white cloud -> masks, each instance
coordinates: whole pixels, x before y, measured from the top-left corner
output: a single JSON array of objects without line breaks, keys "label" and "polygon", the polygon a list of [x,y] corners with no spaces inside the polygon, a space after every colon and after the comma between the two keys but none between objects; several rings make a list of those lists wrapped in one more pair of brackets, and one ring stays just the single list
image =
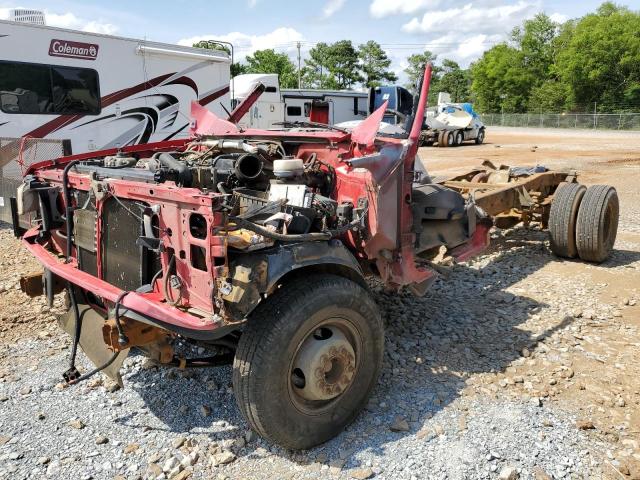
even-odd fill
[{"label": "white cloud", "polygon": [[497,32],[506,31],[538,12],[538,4],[521,0],[517,3],[512,5],[503,5],[492,7],[486,7],[480,2],[469,3],[460,8],[453,8],[425,13],[422,18],[415,17],[401,27],[406,33],[447,33],[452,31],[472,33],[487,33],[492,34]]},{"label": "white cloud", "polygon": [[188,46],[202,40],[218,40],[230,42],[234,45],[234,53],[237,60],[253,54],[257,50],[273,48],[280,52],[292,53],[297,51],[295,42],[304,40],[303,34],[292,28],[288,27],[281,27],[262,35],[251,35],[239,32],[233,32],[226,34],[216,34],[200,35],[179,40],[177,44]]},{"label": "white cloud", "polygon": [[323,18],[326,19],[331,17],[343,7],[346,1],[347,0],[328,0],[323,10]]},{"label": "white cloud", "polygon": [[[70,12],[60,14],[45,10],[45,18],[46,24],[51,26],[104,34],[114,34],[118,31],[118,27],[110,23],[107,23],[100,20],[90,20],[78,17],[74,14]],[[0,8],[0,19],[8,19],[10,10],[9,8]]]},{"label": "white cloud", "polygon": [[506,32],[526,19],[534,15],[539,9],[538,3],[521,0],[514,4],[500,5],[495,6],[494,2],[475,2],[469,3],[460,8],[453,8],[426,12],[421,18],[415,17],[402,26],[402,30],[408,33],[421,34],[425,33],[432,34],[456,32],[493,34],[501,32]]},{"label": "white cloud", "polygon": [[549,16],[551,20],[557,23],[561,24],[566,22],[570,17],[567,15],[558,13],[554,13]]},{"label": "white cloud", "polygon": [[410,14],[425,9],[432,9],[437,7],[441,4],[441,0],[373,0],[369,8],[371,15],[376,18],[383,18],[391,15],[404,14]]}]

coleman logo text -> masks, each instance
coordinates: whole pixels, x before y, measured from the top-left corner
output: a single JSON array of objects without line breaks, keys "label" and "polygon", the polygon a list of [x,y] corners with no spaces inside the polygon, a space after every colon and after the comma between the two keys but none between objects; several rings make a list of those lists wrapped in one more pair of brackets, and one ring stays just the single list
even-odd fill
[{"label": "coleman logo text", "polygon": [[54,56],[90,60],[94,60],[97,58],[99,46],[96,44],[90,44],[70,41],[54,39],[50,43],[49,54],[50,56]]}]

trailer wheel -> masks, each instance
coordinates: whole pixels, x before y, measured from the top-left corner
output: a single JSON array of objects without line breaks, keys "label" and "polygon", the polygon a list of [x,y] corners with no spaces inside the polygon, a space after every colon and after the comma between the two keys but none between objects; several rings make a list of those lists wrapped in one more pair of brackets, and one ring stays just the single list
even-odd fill
[{"label": "trailer wheel", "polygon": [[554,194],[549,215],[549,220],[550,246],[553,253],[559,257],[570,258],[575,258],[577,255],[576,238],[576,221],[578,214],[580,204],[587,189],[585,186],[577,183],[561,183]]},{"label": "trailer wheel", "polygon": [[249,318],[239,343],[233,367],[233,385],[238,405],[244,417],[255,431],[267,439],[287,448],[306,449],[327,441],[342,431],[364,407],[378,379],[383,357],[384,341],[383,323],[377,307],[371,296],[362,286],[348,279],[331,275],[313,275],[283,286],[259,305]]},{"label": "trailer wheel", "polygon": [[576,240],[578,255],[582,260],[599,263],[607,259],[614,245],[617,234],[619,215],[619,202],[617,193],[615,188],[607,185],[596,185],[588,188],[580,206],[577,219],[576,234]]},{"label": "trailer wheel", "polygon": [[461,146],[464,140],[464,135],[462,131],[456,131],[455,134],[455,146]]},{"label": "trailer wheel", "polygon": [[485,129],[483,128],[482,127],[479,131],[477,136],[475,140],[475,143],[479,145],[483,143],[485,138]]},{"label": "trailer wheel", "polygon": [[455,146],[455,139],[454,132],[448,131],[442,131],[439,138],[442,141],[439,141],[439,146],[444,147],[450,147]]}]

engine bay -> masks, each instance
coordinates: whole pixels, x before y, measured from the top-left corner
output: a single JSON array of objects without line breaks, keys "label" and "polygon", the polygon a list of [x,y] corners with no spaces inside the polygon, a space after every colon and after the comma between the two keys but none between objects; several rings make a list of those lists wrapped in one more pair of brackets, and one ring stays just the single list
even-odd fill
[{"label": "engine bay", "polygon": [[[181,151],[157,152],[150,156],[123,153],[80,162],[71,171],[89,175],[94,183],[114,179],[155,184],[174,183],[177,187],[195,189],[206,195],[219,194],[223,199],[216,209],[226,214],[230,222],[228,229],[230,247],[242,250],[252,250],[271,245],[274,241],[303,240],[310,238],[294,236],[320,234],[319,238],[328,239],[355,226],[354,219],[360,224],[366,209],[366,200],[355,206],[352,202],[337,203],[334,193],[336,178],[334,167],[318,158],[316,152],[306,152],[303,159],[287,153],[281,142],[274,140],[199,139],[188,144]],[[140,205],[142,212],[151,205]]]}]

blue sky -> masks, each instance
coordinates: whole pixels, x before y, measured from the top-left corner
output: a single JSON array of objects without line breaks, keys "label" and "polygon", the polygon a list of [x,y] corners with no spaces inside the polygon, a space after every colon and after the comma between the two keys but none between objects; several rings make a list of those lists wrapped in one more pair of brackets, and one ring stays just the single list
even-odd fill
[{"label": "blue sky", "polygon": [[[357,44],[372,39],[381,43],[393,61],[393,69],[399,73],[405,68],[407,55],[427,49],[439,54],[440,58],[451,58],[466,66],[494,44],[504,39],[512,27],[542,10],[559,21],[580,16],[596,9],[601,0],[464,0],[454,3],[447,0],[311,0],[295,2],[280,0],[242,0],[228,1],[184,0],[161,1],[143,0],[110,0],[107,4],[94,0],[59,0],[55,2],[36,0],[0,1],[0,18],[6,17],[11,7],[27,7],[45,10],[48,24],[64,27],[174,43],[188,44],[199,39],[221,39],[234,42],[241,57],[261,48],[272,48],[296,56],[295,42],[302,41],[303,54],[317,42],[349,39]],[[640,0],[618,0],[633,9],[640,10]]]}]

